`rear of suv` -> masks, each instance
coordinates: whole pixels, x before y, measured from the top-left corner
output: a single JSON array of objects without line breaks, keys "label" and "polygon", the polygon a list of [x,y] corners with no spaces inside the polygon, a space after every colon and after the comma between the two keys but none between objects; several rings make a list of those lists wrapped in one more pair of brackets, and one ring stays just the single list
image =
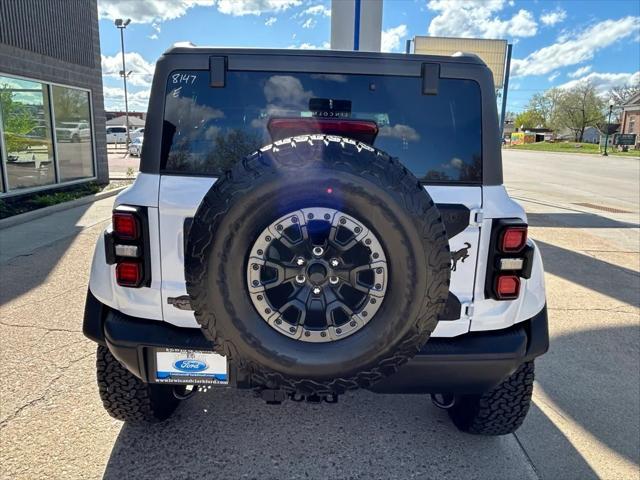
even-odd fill
[{"label": "rear of suv", "polygon": [[99,240],[94,255],[84,321],[84,335],[98,343],[97,371],[100,394],[109,414],[124,421],[158,421],[167,418],[181,401],[200,389],[214,392],[218,384],[252,389],[270,404],[288,399],[335,402],[346,390],[364,388],[378,392],[431,394],[436,405],[447,409],[457,428],[471,433],[497,435],[513,432],[523,422],[531,401],[535,358],[547,352],[548,334],[542,262],[536,244],[527,237],[526,214],[503,187],[497,112],[491,72],[476,56],[462,54],[451,57],[344,52],[199,48],[183,46],[169,49],[156,64],[139,173],[135,183],[116,198],[112,224]]}]

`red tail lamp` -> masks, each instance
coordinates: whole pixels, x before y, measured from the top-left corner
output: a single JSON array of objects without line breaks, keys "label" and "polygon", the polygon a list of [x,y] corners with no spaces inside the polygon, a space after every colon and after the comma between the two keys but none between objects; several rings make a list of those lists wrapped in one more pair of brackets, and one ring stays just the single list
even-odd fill
[{"label": "red tail lamp", "polygon": [[116,267],[116,278],[119,285],[129,287],[136,287],[140,285],[143,275],[141,263],[131,262],[119,262]]},{"label": "red tail lamp", "polygon": [[118,238],[124,240],[136,240],[139,235],[138,221],[135,215],[130,213],[114,212],[112,218],[113,229]]},{"label": "red tail lamp", "polygon": [[520,280],[518,276],[514,275],[499,275],[496,280],[495,290],[496,296],[499,300],[505,300],[514,299],[519,296],[520,284]]},{"label": "red tail lamp", "polygon": [[502,233],[500,244],[501,251],[507,253],[518,253],[525,247],[527,239],[527,226],[514,226],[512,227],[506,227]]},{"label": "red tail lamp", "polygon": [[373,144],[378,133],[378,127],[375,121],[351,119],[339,119],[327,118],[305,117],[299,118],[271,118],[268,123],[267,127],[273,141],[280,139],[299,135],[319,133],[323,134],[344,136],[358,140],[368,144]]}]

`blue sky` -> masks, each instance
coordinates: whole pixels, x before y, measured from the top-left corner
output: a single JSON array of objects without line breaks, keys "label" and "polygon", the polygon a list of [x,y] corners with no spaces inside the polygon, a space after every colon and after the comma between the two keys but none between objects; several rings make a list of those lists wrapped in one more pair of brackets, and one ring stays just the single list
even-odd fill
[{"label": "blue sky", "polygon": [[[511,86],[508,96],[508,110],[521,112],[532,94],[553,87],[567,87],[581,81],[591,81],[601,93],[616,85],[640,84],[640,0],[383,0],[382,48],[386,51],[403,51],[406,40],[418,35],[494,38],[504,38],[514,44]],[[126,30],[127,69],[133,71],[129,85],[130,109],[145,110],[155,61],[171,44],[181,41],[190,41],[198,45],[286,48],[329,48],[331,0],[99,0],[100,30],[106,109],[123,109],[122,82],[117,73],[121,69],[119,33],[112,23],[115,18],[131,18],[132,22]]]}]

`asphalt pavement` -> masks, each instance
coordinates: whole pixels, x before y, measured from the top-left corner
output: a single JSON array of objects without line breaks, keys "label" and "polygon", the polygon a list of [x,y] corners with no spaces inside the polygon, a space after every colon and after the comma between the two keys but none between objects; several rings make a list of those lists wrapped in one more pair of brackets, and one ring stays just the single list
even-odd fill
[{"label": "asphalt pavement", "polygon": [[281,406],[268,406],[248,393],[225,388],[198,395],[183,404],[168,422],[151,426],[129,426],[110,418],[102,408],[95,383],[95,345],[82,336],[81,323],[93,246],[109,218],[113,197],[0,231],[0,477],[10,479],[57,478],[308,478],[594,479],[640,478],[640,230],[640,161],[632,158],[508,151],[504,154],[505,182],[509,190],[528,210],[531,235],[541,247],[545,264],[552,349],[537,362],[534,405],[522,428],[514,435],[495,438],[461,434],[450,423],[446,413],[433,407],[427,395],[378,395],[361,390],[344,396],[337,405],[285,403]]}]

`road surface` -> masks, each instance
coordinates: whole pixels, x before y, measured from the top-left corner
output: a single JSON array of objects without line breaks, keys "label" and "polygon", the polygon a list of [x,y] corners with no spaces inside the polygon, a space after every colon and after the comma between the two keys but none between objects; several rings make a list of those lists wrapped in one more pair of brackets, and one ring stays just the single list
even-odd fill
[{"label": "road surface", "polygon": [[94,345],[81,335],[81,320],[93,245],[109,220],[112,198],[0,231],[0,477],[10,479],[57,478],[289,478],[369,478],[541,479],[638,478],[640,435],[639,230],[638,159],[505,151],[505,181],[511,193],[522,201],[530,215],[531,234],[542,248],[546,271],[552,350],[538,361],[534,405],[523,427],[516,434],[493,439],[460,434],[450,423],[445,412],[433,408],[427,396],[382,396],[362,391],[345,395],[337,405],[307,405],[290,402],[271,408],[248,393],[225,389],[195,397],[182,405],[171,420],[159,425],[134,428],[112,419],[102,409],[95,384]]}]

